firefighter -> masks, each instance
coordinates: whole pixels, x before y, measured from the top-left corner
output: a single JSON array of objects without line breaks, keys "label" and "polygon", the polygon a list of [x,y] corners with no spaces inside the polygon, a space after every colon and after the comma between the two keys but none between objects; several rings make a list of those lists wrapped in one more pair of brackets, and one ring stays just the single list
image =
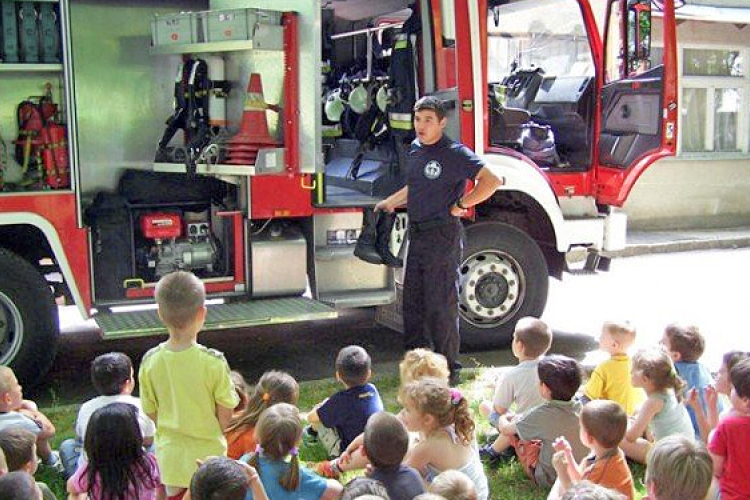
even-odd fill
[{"label": "firefighter", "polygon": [[[391,211],[406,203],[409,220],[409,249],[406,266],[403,298],[404,342],[407,350],[419,347],[428,347],[446,357],[451,371],[451,384],[458,383],[461,365],[458,361],[460,340],[458,328],[458,291],[459,269],[463,244],[463,228],[460,217],[466,214],[469,208],[489,198],[503,182],[486,167],[483,160],[465,146],[452,140],[443,134],[447,121],[443,101],[427,95],[414,104],[414,124],[416,136],[407,155],[406,186],[377,204],[375,210]],[[476,185],[469,193],[465,194],[467,179],[473,179]]]}]

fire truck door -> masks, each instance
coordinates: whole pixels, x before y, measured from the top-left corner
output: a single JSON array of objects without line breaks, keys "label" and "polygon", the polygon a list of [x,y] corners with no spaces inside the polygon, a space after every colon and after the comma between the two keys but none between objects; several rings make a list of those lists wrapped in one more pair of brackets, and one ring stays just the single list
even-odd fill
[{"label": "fire truck door", "polygon": [[621,206],[638,178],[646,168],[659,158],[675,154],[676,141],[677,85],[675,74],[674,8],[672,0],[661,2],[661,31],[664,37],[663,49],[651,52],[652,13],[650,0],[609,0],[606,18],[607,22],[602,73],[605,79],[601,94],[596,181],[596,196],[599,203],[608,205]]}]

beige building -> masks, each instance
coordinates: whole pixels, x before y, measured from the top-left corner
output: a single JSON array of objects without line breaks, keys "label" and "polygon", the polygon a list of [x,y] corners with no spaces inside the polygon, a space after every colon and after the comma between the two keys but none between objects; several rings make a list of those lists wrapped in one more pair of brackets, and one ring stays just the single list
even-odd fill
[{"label": "beige building", "polygon": [[[677,29],[680,99],[679,140],[677,156],[661,160],[650,167],[637,182],[625,206],[631,228],[673,228],[724,227],[750,224],[750,63],[750,0],[687,0],[687,4],[677,10]],[[661,22],[655,9],[653,20],[653,39],[652,62],[660,59]]]}]

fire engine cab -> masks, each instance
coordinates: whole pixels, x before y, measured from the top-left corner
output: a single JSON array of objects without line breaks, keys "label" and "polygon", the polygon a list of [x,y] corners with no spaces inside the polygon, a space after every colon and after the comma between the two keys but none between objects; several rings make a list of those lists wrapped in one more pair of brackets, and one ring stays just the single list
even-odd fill
[{"label": "fire engine cab", "polygon": [[[57,303],[73,304],[99,323],[104,339],[164,333],[154,309],[117,313],[118,306],[153,303],[154,284],[164,275],[182,268],[202,278],[211,299],[206,329],[232,328],[334,317],[341,308],[378,307],[378,319],[397,329],[402,269],[368,263],[353,255],[365,211],[403,185],[406,154],[413,137],[411,106],[422,95],[438,95],[449,108],[447,135],[473,148],[506,183],[465,219],[466,235],[460,282],[461,333],[464,345],[478,347],[506,342],[518,317],[543,313],[550,276],[562,278],[570,251],[585,251],[585,271],[607,268],[607,252],[624,247],[626,217],[620,208],[640,175],[654,161],[675,152],[677,114],[674,0],[209,0],[146,0],[138,2],[68,0],[0,1],[0,116],[2,191],[0,195],[0,363],[12,366],[24,384],[40,381],[53,358],[59,333]],[[407,215],[400,212],[389,238],[393,255],[405,255],[408,240]],[[662,61],[651,58],[652,19],[663,51]]]}]

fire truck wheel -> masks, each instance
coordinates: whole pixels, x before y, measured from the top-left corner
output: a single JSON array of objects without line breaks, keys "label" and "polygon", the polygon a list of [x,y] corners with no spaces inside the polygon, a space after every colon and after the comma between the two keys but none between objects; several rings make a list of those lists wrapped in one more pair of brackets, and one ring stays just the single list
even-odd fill
[{"label": "fire truck wheel", "polygon": [[43,277],[29,262],[15,254],[4,249],[0,249],[0,327],[0,364],[11,366],[22,385],[34,385],[39,383],[49,367],[55,355],[59,324],[57,308],[50,288]]},{"label": "fire truck wheel", "polygon": [[466,240],[460,272],[459,303],[460,329],[463,346],[471,348],[497,347],[510,344],[516,321],[525,316],[540,316],[546,304],[548,289],[548,270],[545,258],[535,241],[522,231],[510,225],[494,222],[481,222],[466,227]]}]

